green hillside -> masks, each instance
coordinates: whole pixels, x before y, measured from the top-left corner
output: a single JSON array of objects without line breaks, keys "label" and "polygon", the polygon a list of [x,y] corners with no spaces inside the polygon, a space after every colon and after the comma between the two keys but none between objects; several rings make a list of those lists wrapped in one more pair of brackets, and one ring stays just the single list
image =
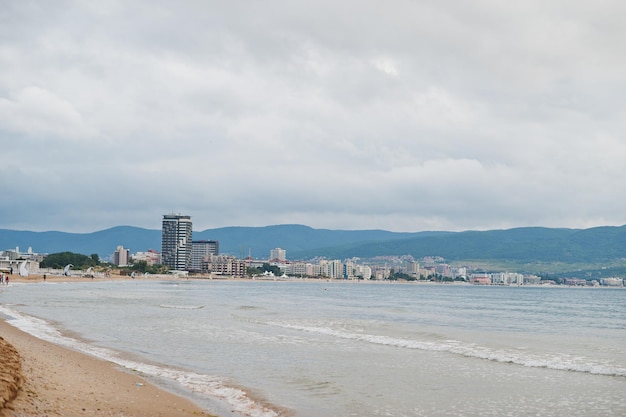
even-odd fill
[{"label": "green hillside", "polygon": [[319,256],[342,259],[353,257],[393,256],[410,255],[418,259],[427,256],[440,256],[450,261],[471,260],[496,261],[511,261],[518,265],[535,263],[592,264],[613,262],[626,257],[626,227],[601,227],[581,230],[573,229],[521,228],[505,230],[481,231],[470,231],[430,236],[425,236],[382,242],[370,242],[345,245],[293,254],[304,257]]},{"label": "green hillside", "polygon": [[[287,257],[291,260],[301,260],[322,257],[337,259],[411,255],[417,259],[427,256],[441,256],[448,262],[470,262],[474,264],[495,266],[521,271],[588,271],[581,274],[588,274],[603,268],[618,268],[626,263],[626,227],[601,227],[586,229],[518,228],[506,230],[447,232],[398,233],[380,230],[364,230],[356,231],[317,229],[301,225],[276,225],[263,227],[230,227],[194,232],[194,239],[219,240],[221,253],[244,257],[250,253],[255,259],[266,259],[271,249],[279,247],[287,250]],[[152,249],[161,250],[161,230],[151,230],[127,226],[120,226],[101,231],[83,234],[59,232],[39,232],[0,230],[0,249],[14,249],[17,245],[24,253],[29,246],[37,253],[54,253],[68,251],[88,255],[97,254],[103,259],[109,258],[119,244],[134,252]]]}]

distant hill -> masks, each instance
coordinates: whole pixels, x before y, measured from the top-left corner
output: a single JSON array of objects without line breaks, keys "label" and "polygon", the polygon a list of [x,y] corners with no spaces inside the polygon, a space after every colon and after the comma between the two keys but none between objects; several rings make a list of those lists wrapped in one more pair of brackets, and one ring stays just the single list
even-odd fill
[{"label": "distant hill", "polygon": [[[519,264],[526,264],[534,262],[575,264],[612,262],[626,257],[626,226],[616,227],[599,227],[587,229],[525,228],[486,231],[402,233],[379,230],[339,230],[317,229],[301,225],[277,225],[262,227],[226,227],[194,232],[194,240],[219,240],[220,252],[242,257],[249,255],[258,259],[268,258],[270,249],[278,247],[285,248],[289,259],[304,259],[319,256],[335,259],[358,257],[365,258],[377,256],[410,255],[418,259],[427,256],[441,256],[450,261],[467,260],[511,261]],[[0,229],[0,249],[12,249],[18,246],[24,253],[29,246],[37,253],[52,253],[68,251],[89,255],[96,253],[103,259],[109,258],[119,244],[134,252],[155,249],[161,251],[161,231],[127,226],[119,226],[104,230],[85,234],[58,232],[35,232]]]},{"label": "distant hill", "polygon": [[57,231],[37,232],[0,229],[0,250],[14,249],[18,246],[21,252],[26,252],[30,246],[37,253],[55,253],[67,251],[89,255],[96,253],[103,259],[110,257],[119,245],[129,248],[133,251],[145,251],[149,249],[161,250],[161,230],[151,230],[128,226],[119,226],[108,229],[91,233],[70,233]]},{"label": "distant hill", "polygon": [[[194,240],[204,239],[209,240],[218,240],[220,244],[220,252],[227,253],[244,258],[250,253],[252,257],[261,259],[269,256],[270,250],[279,247],[287,250],[287,254],[292,260],[291,253],[314,254],[320,248],[369,242],[376,242],[397,240],[417,236],[422,233],[403,233],[380,230],[339,230],[317,229],[302,225],[276,225],[263,227],[230,227],[211,229],[199,232],[193,232]],[[422,232],[431,236],[434,232]]]},{"label": "distant hill", "polygon": [[[251,253],[254,258],[267,258],[271,249],[279,247],[287,250],[288,256],[291,251],[311,251],[322,247],[361,243],[371,241],[383,241],[406,238],[417,235],[419,233],[401,233],[378,230],[362,230],[354,231],[315,229],[301,225],[277,225],[262,227],[226,227],[193,232],[193,240],[218,240],[220,244],[220,252],[244,257]],[[152,249],[161,250],[161,231],[128,226],[118,226],[112,228],[91,233],[71,233],[55,231],[43,232],[19,231],[0,228],[0,250],[19,248],[24,253],[30,246],[36,253],[53,253],[67,251],[89,255],[96,253],[103,259],[110,257],[119,244],[134,252]],[[423,232],[429,235],[433,232]]]},{"label": "distant hill", "polygon": [[518,228],[505,230],[475,231],[429,235],[421,235],[398,240],[358,243],[320,249],[313,252],[305,251],[293,255],[308,256],[312,254],[325,257],[343,259],[356,256],[364,258],[385,255],[411,255],[417,259],[427,256],[440,256],[450,260],[503,260],[521,263],[544,262],[556,262],[570,264],[609,262],[626,258],[626,226],[619,227],[599,227],[587,229]]}]

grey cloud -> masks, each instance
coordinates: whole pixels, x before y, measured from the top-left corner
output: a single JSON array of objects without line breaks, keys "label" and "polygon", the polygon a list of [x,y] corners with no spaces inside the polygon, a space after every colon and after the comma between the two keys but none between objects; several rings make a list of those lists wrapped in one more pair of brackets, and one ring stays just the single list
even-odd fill
[{"label": "grey cloud", "polygon": [[626,31],[616,17],[624,7],[619,2],[529,2],[514,4],[491,2],[325,2],[297,3],[282,1],[241,4],[187,0],[173,5],[169,2],[17,2],[2,9],[0,31],[0,134],[9,147],[4,165],[0,167],[2,191],[16,197],[4,210],[2,227],[89,231],[118,224],[158,227],[163,212],[190,212],[198,229],[238,224],[304,223],[316,227],[389,229],[393,230],[464,229],[534,225],[571,227],[623,223],[626,204],[623,185],[625,64],[619,43]]}]

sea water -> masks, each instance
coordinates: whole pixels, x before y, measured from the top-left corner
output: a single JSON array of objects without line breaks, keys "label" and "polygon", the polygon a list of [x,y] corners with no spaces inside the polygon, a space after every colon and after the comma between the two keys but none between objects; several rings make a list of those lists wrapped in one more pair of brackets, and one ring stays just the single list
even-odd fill
[{"label": "sea water", "polygon": [[169,389],[191,397],[209,411],[220,415],[265,417],[282,416],[626,416],[626,289],[495,287],[462,285],[382,284],[315,281],[283,282],[196,280],[173,281],[80,281],[69,283],[12,284],[0,289],[0,315],[12,324],[39,337],[107,359],[142,374]]}]

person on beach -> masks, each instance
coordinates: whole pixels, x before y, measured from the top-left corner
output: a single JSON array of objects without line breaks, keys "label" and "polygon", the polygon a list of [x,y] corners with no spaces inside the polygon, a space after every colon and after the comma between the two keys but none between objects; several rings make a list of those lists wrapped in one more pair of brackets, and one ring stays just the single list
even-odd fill
[{"label": "person on beach", "polygon": [[43,280],[45,283],[46,279],[46,274],[43,274]]}]

